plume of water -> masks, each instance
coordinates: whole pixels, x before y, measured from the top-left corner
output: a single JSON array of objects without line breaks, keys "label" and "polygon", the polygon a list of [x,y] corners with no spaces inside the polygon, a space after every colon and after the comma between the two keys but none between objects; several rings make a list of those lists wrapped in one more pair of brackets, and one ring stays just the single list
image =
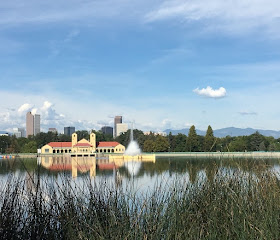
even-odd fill
[{"label": "plume of water", "polygon": [[141,154],[141,150],[136,140],[134,140],[133,135],[133,123],[132,125],[130,135],[130,142],[125,152],[125,155],[134,156]]}]

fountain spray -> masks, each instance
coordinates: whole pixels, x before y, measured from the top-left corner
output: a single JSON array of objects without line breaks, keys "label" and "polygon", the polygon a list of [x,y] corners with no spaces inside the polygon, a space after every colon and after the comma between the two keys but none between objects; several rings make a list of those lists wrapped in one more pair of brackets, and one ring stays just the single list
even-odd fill
[{"label": "fountain spray", "polygon": [[141,150],[136,140],[134,140],[133,133],[133,121],[131,124],[130,141],[130,142],[124,154],[130,156],[135,156],[141,154]]}]

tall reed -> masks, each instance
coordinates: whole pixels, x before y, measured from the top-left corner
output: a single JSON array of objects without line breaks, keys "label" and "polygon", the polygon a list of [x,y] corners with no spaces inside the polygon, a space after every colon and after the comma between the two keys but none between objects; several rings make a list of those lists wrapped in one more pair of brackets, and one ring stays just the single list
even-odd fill
[{"label": "tall reed", "polygon": [[159,184],[149,191],[142,193],[136,192],[123,188],[115,188],[105,183],[95,184],[88,179],[84,180],[83,186],[75,185],[69,177],[65,175],[60,182],[56,181],[50,182],[40,176],[40,171],[37,175],[23,178],[10,175],[7,181],[0,186],[0,233],[1,239],[150,239],[280,239],[280,183],[277,177],[269,171],[257,175],[237,170],[233,172],[226,171],[219,173],[209,181],[197,181],[193,183],[186,182],[179,178],[172,184],[164,185]]}]

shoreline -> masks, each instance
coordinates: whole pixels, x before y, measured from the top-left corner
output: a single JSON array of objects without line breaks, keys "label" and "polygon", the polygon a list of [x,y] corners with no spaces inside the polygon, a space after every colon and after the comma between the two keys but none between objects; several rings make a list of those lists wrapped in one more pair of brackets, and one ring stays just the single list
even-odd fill
[{"label": "shoreline", "polygon": [[[156,157],[178,157],[199,158],[267,158],[280,159],[280,152],[163,152],[161,153],[143,153],[143,155],[148,155],[155,154]],[[3,154],[0,156],[10,156],[20,158],[36,158],[42,156],[63,156],[63,154],[49,154],[27,153],[19,153],[17,154]],[[120,155],[118,154],[105,154],[105,156],[108,155]]]}]

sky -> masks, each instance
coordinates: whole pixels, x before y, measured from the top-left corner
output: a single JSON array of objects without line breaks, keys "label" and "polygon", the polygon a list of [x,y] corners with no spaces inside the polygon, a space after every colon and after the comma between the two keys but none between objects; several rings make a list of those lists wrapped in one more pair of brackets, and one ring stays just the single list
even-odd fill
[{"label": "sky", "polygon": [[279,92],[280,88],[280,2],[276,0],[158,0],[85,0],[10,0],[0,2],[0,130],[11,131],[16,127],[25,127],[25,113],[30,111],[41,115],[41,130],[46,131],[51,127],[56,127],[61,133],[64,126],[74,126],[79,130],[99,129],[104,125],[113,126],[113,116],[122,115],[124,123],[135,122],[135,127],[144,131],[161,131],[167,129],[180,129],[195,125],[197,129],[205,130],[209,124],[214,129],[232,127],[280,130]]}]

